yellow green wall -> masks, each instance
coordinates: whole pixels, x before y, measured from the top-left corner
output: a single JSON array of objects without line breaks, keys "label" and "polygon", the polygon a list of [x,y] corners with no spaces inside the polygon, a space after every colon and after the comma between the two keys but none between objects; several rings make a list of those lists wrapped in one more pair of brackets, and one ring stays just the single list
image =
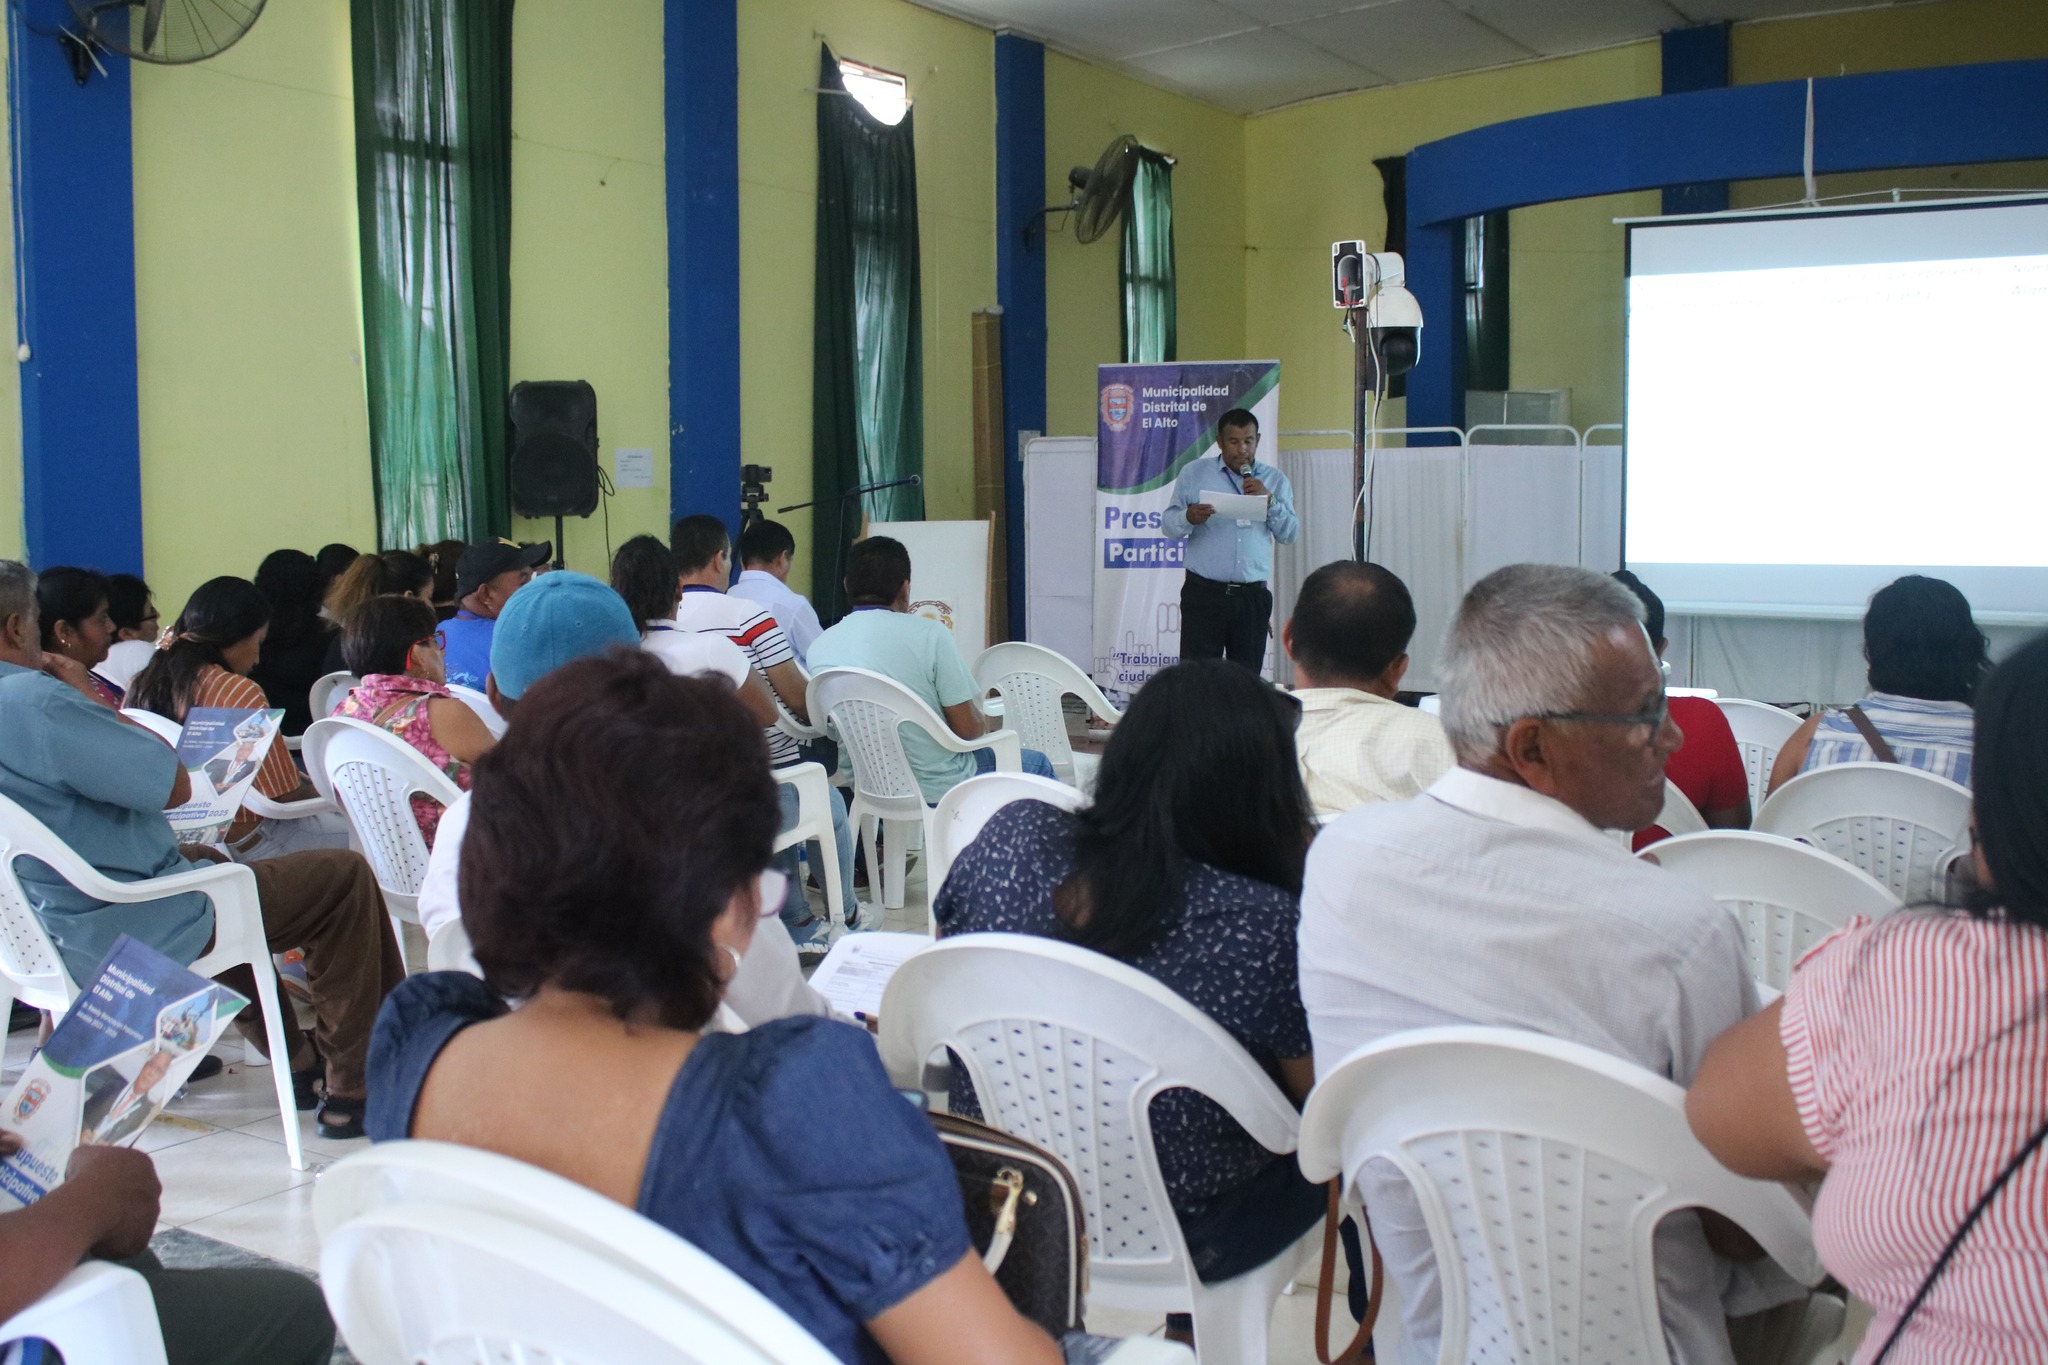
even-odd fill
[{"label": "yellow green wall", "polygon": [[[1178,356],[1185,360],[1265,358],[1271,353],[1246,346],[1245,122],[1241,117],[1050,51],[1045,57],[1046,204],[1066,203],[1072,195],[1066,178],[1070,166],[1092,166],[1106,145],[1119,134],[1134,134],[1144,145],[1178,158],[1172,176],[1177,290]],[[1096,365],[1121,361],[1118,276],[1121,233],[1114,231],[1090,245],[1078,244],[1064,215],[1054,215],[1047,238],[1048,432],[1087,435],[1095,433]],[[1283,372],[1283,418],[1288,410],[1292,376]]]}]

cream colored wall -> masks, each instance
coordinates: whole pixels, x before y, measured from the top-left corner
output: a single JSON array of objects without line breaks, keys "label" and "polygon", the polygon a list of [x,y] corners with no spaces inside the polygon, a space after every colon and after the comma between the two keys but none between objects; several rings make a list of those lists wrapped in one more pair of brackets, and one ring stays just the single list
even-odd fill
[{"label": "cream colored wall", "polygon": [[[1271,352],[1246,347],[1245,122],[1241,117],[1050,51],[1045,56],[1046,204],[1065,203],[1071,196],[1066,177],[1070,166],[1092,166],[1106,145],[1119,134],[1132,133],[1145,145],[1177,158],[1172,177],[1177,289],[1178,356],[1184,360],[1268,358]],[[1052,434],[1092,435],[1096,428],[1096,365],[1121,361],[1118,276],[1120,232],[1082,246],[1060,214],[1047,237],[1047,423]],[[1282,421],[1290,421],[1292,374],[1283,369]]]},{"label": "cream colored wall", "polygon": [[[817,162],[816,94],[820,42],[829,42],[835,54],[905,75],[913,102],[919,201],[924,371],[925,506],[930,519],[967,518],[973,509],[971,314],[995,303],[993,34],[899,0],[748,0],[739,7],[739,132],[741,239],[741,412],[737,414],[744,460],[773,467],[769,509],[812,496],[811,378]],[[781,517],[798,539],[800,560],[809,552],[811,513]],[[808,582],[809,566],[800,562],[795,577]]]},{"label": "cream colored wall", "polygon": [[[664,160],[663,7],[661,0],[521,0],[514,8],[512,305],[510,379],[587,379],[597,390],[601,463],[611,474],[619,447],[654,450],[655,486],[621,491],[609,501],[610,546],[643,531],[666,537],[668,522],[668,301]],[[607,577],[606,511],[565,523],[568,567]],[[513,533],[521,540],[553,539],[553,521],[518,520]]]},{"label": "cream colored wall", "polygon": [[374,528],[362,366],[347,0],[298,0],[270,6],[244,40],[216,59],[189,67],[133,66],[137,327],[145,569],[168,621],[197,583],[219,574],[250,575],[268,550],[293,544],[311,550],[332,539],[370,547]]}]

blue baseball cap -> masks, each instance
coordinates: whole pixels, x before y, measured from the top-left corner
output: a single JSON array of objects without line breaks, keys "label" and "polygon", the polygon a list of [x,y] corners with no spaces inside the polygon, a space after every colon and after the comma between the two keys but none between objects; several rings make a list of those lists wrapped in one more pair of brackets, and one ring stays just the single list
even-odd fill
[{"label": "blue baseball cap", "polygon": [[601,654],[614,645],[637,649],[641,636],[630,610],[617,592],[589,575],[564,570],[543,574],[514,593],[496,619],[490,651],[490,672],[500,696],[517,700],[532,683],[570,661]]}]

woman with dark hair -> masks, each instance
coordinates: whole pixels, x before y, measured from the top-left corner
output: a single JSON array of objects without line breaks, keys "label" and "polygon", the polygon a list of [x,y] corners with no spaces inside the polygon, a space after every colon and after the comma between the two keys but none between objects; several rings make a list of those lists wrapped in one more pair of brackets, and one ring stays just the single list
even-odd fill
[{"label": "woman with dark hair", "polygon": [[1688,1117],[1701,1141],[1731,1169],[1747,1177],[1807,1183],[1827,1176],[1814,1207],[1815,1246],[1827,1268],[1876,1313],[1856,1360],[1894,1362],[2048,1360],[2048,1163],[2038,1148],[2048,1130],[2048,713],[2048,637],[2037,637],[2002,664],[1976,692],[1975,889],[1959,908],[1903,910],[1875,923],[1860,920],[1811,951],[1796,969],[1783,998],[1712,1043],[1687,1098]]},{"label": "woman with dark hair", "polygon": [[37,602],[43,650],[73,659],[87,669],[90,681],[108,704],[118,709],[124,704],[124,689],[99,673],[114,641],[116,627],[108,609],[108,579],[94,569],[58,565],[40,573],[37,583]]},{"label": "woman with dark hair", "polygon": [[324,545],[314,556],[321,577],[321,590],[323,595],[360,556],[360,552],[345,543],[335,542]]},{"label": "woman with dark hair", "polygon": [[256,666],[249,674],[276,706],[284,708],[283,734],[300,736],[311,720],[308,697],[312,684],[330,670],[324,666],[333,643],[333,629],[321,615],[323,593],[319,567],[313,557],[296,549],[278,549],[263,559],[253,582],[271,605],[270,625]]},{"label": "woman with dark hair", "polygon": [[[270,618],[270,603],[251,581],[225,575],[201,584],[171,627],[171,636],[148,665],[135,677],[128,691],[128,706],[154,712],[182,725],[194,708],[270,709],[265,691],[247,676],[258,661]],[[344,816],[333,810],[290,820],[261,818],[244,811],[231,823],[226,838],[238,861],[254,861],[302,850],[347,848],[350,833]],[[254,783],[257,790],[275,802],[317,800],[318,792],[295,765],[281,736],[270,745]]]},{"label": "woman with dark hair", "polygon": [[642,647],[679,675],[714,674],[729,678],[740,693],[741,700],[762,726],[774,726],[779,715],[765,679],[757,674],[744,650],[720,633],[683,628],[675,620],[682,591],[672,552],[660,539],[650,535],[638,535],[622,544],[612,560],[610,586],[624,599],[642,633]]},{"label": "woman with dark hair", "polygon": [[[1142,969],[1210,1016],[1271,1071],[1298,1104],[1314,1081],[1308,1028],[1299,993],[1295,944],[1305,855],[1315,827],[1293,746],[1298,704],[1237,664],[1205,659],[1168,667],[1146,683],[1108,739],[1090,807],[1074,815],[1034,800],[1001,808],[953,865],[933,906],[940,934],[1015,932],[1067,940]],[[1272,1155],[1212,1102],[1186,1091],[1169,1091],[1152,1104],[1153,1137],[1164,1179],[1201,1279],[1227,1280],[1266,1262],[1293,1244],[1324,1212],[1324,1194],[1302,1178],[1292,1155]],[[956,1080],[955,1112],[979,1113],[970,1090]]]},{"label": "woman with dark hair", "polygon": [[354,609],[374,597],[396,595],[411,596],[431,604],[435,575],[425,559],[409,551],[388,551],[360,556],[329,588],[325,597],[325,609],[335,623],[344,630]]},{"label": "woman with dark hair", "polygon": [[457,565],[467,545],[462,540],[445,540],[418,547],[414,553],[426,563],[432,575],[431,601],[441,621],[451,617],[461,608],[457,592]]},{"label": "woman with dark hair", "polygon": [[[343,633],[342,648],[348,669],[362,678],[334,714],[387,730],[422,754],[464,791],[471,787],[471,765],[496,742],[481,717],[447,688],[437,615],[430,604],[409,596],[385,596],[371,599],[356,609]],[[429,849],[433,845],[443,808],[426,796],[413,796],[412,809]]]},{"label": "woman with dark hair", "polygon": [[[765,903],[781,899],[780,877],[768,872],[779,807],[761,733],[723,681],[674,676],[645,653],[617,653],[564,664],[523,692],[508,735],[477,763],[460,871],[462,913],[483,978],[448,971],[411,977],[385,1002],[373,1046],[369,1133],[379,1141],[411,1137],[476,1145],[555,1172],[656,1220],[739,1274],[847,1363],[1055,1365],[1060,1351],[1010,1306],[970,1245],[953,1168],[922,1113],[895,1094],[869,1038],[852,1026],[813,1016],[779,1019],[736,1034],[705,1032]],[[818,1160],[818,1134],[832,1134],[832,1158]],[[600,1130],[562,1116],[603,1116]]]},{"label": "woman with dark hair", "polygon": [[1928,771],[1968,786],[1972,775],[1972,700],[1990,665],[1987,639],[1975,624],[1967,598],[1949,582],[1919,575],[1906,575],[1874,593],[1864,619],[1864,647],[1871,693],[1850,707],[1822,712],[1807,720],[1786,743],[1772,767],[1771,785],[1773,789],[1802,772],[1842,762],[1896,762]]},{"label": "woman with dark hair", "polygon": [[97,671],[108,681],[124,689],[153,656],[161,624],[149,585],[137,575],[115,574],[107,577],[107,609],[115,627],[114,640],[106,659]]}]

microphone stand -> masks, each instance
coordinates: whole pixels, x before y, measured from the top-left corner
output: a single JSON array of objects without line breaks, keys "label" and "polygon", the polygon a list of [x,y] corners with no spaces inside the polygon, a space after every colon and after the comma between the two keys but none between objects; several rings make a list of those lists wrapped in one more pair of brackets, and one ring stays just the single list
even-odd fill
[{"label": "microphone stand", "polygon": [[921,487],[922,477],[914,474],[902,478],[857,485],[838,495],[831,495],[776,508],[778,515],[817,506],[838,505],[840,520],[834,579],[837,591],[843,593],[845,560],[852,536],[846,525],[845,511],[848,506],[858,507],[856,499],[868,493],[901,486]]}]

